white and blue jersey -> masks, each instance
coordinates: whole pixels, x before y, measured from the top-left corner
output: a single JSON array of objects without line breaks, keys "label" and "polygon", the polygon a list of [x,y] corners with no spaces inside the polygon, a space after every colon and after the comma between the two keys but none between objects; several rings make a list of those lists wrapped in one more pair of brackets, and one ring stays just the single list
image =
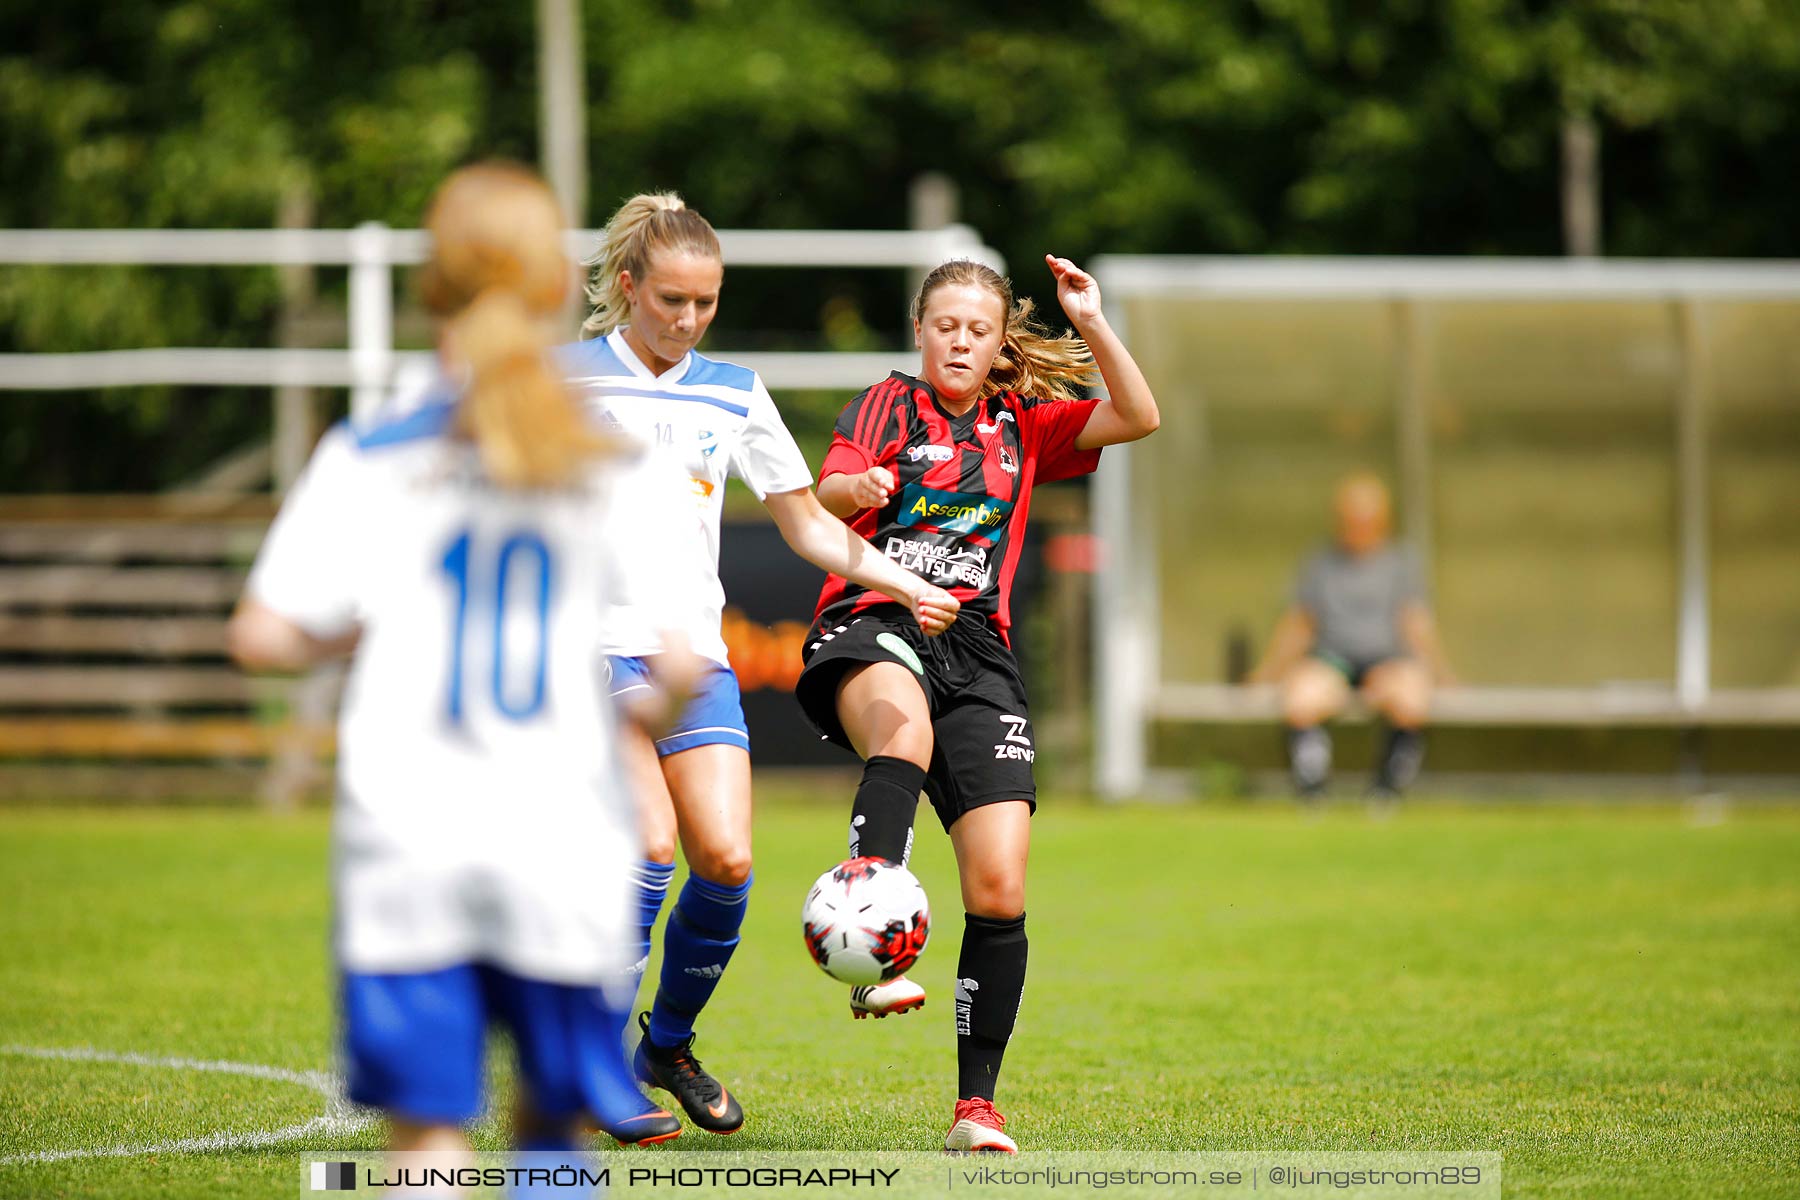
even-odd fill
[{"label": "white and blue jersey", "polygon": [[592,985],[622,972],[631,960],[631,866],[641,856],[633,809],[616,764],[613,706],[603,696],[603,603],[612,549],[597,535],[607,503],[606,471],[598,468],[581,486],[552,492],[509,490],[488,482],[473,446],[450,435],[454,404],[440,398],[370,428],[337,427],[327,434],[272,525],[247,586],[250,596],[321,639],[361,630],[339,720],[338,801],[333,827],[336,956],[347,975],[428,973],[475,962],[551,984]]},{"label": "white and blue jersey", "polygon": [[[725,480],[734,474],[762,497],[811,487],[812,473],[756,372],[691,352],[659,376],[637,358],[620,329],[605,336],[562,348],[561,364],[605,428],[634,438],[646,448],[645,460],[619,481],[620,504],[608,514],[601,538],[618,549],[619,576],[606,622],[612,691],[618,698],[649,686],[644,659],[662,649],[659,630],[679,629],[695,651],[716,663],[656,750],[663,756],[714,743],[750,748],[738,687],[720,630],[725,596],[717,571]],[[650,501],[673,473],[687,481],[687,505]],[[670,578],[695,579],[688,596],[671,595]],[[682,548],[694,548],[701,560],[683,559]]]},{"label": "white and blue jersey", "polygon": [[657,630],[671,627],[665,578],[673,547],[700,537],[707,574],[690,603],[681,606],[681,628],[695,651],[723,666],[729,663],[721,631],[724,595],[717,573],[725,479],[735,475],[760,498],[811,487],[812,473],[757,373],[692,352],[659,376],[637,358],[619,329],[607,336],[562,347],[558,361],[604,426],[642,442],[654,467],[681,473],[692,492],[687,511],[633,502],[630,478],[620,479],[621,504],[607,515],[600,538],[618,549],[622,590],[608,614],[608,653],[622,657],[641,657],[661,650]]}]

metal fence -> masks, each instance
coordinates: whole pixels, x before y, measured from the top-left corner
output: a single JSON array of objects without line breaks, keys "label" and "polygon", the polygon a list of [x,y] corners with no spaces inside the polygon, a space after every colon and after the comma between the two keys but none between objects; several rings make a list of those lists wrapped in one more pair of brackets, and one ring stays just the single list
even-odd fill
[{"label": "metal fence", "polygon": [[[76,389],[170,384],[245,386],[349,387],[355,415],[373,410],[397,378],[428,368],[429,354],[396,352],[394,345],[394,267],[423,262],[428,244],[425,232],[369,223],[345,230],[0,230],[0,264],[26,265],[341,266],[349,268],[348,349],[336,350],[178,348],[55,354],[0,354],[0,390]],[[965,225],[915,231],[719,231],[724,257],[735,268],[879,268],[925,271],[950,258],[969,257],[1003,270],[1004,260]],[[910,360],[903,354],[810,352],[741,353],[724,350],[711,352],[758,371],[772,389],[857,388]],[[580,230],[566,234],[567,250],[575,260],[589,255],[602,243],[602,231]]]}]

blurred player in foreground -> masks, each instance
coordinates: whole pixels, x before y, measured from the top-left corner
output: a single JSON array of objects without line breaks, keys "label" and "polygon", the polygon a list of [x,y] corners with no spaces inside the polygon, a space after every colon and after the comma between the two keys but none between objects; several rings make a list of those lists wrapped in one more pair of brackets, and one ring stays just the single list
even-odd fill
[{"label": "blurred player in foreground", "polygon": [[1317,796],[1328,782],[1333,748],[1324,724],[1343,710],[1354,690],[1389,726],[1370,791],[1374,799],[1391,800],[1415,780],[1423,759],[1423,735],[1434,683],[1452,683],[1417,562],[1409,551],[1390,542],[1391,508],[1388,491],[1378,477],[1362,471],[1340,481],[1334,496],[1335,540],[1308,559],[1300,571],[1293,604],[1279,619],[1263,662],[1249,675],[1249,683],[1280,685],[1293,779],[1303,797]]},{"label": "blurred player in foreground", "polygon": [[596,432],[549,362],[541,323],[557,312],[573,280],[554,197],[525,169],[494,164],[460,169],[439,188],[426,217],[433,250],[421,278],[422,301],[437,318],[442,381],[419,409],[368,428],[339,425],[325,436],[267,536],[230,629],[231,653],[249,670],[298,671],[331,657],[354,653],[340,724],[337,803],[333,830],[335,941],[350,1098],[386,1112],[394,1151],[467,1152],[461,1125],[481,1113],[485,1039],[492,1024],[510,1030],[522,1080],[516,1139],[520,1149],[574,1153],[584,1112],[627,1132],[639,1118],[665,1130],[672,1116],[649,1108],[630,1080],[621,1045],[628,999],[607,996],[630,964],[631,870],[640,852],[631,800],[619,778],[612,709],[603,691],[601,621],[608,548],[593,535],[604,509],[605,462],[625,445]]},{"label": "blurred player in foreground", "polygon": [[[1030,300],[1015,301],[1010,282],[984,265],[949,261],[928,274],[912,307],[922,378],[896,373],[858,396],[840,415],[818,488],[821,501],[904,566],[949,589],[962,605],[962,616],[943,637],[927,641],[903,609],[839,576],[828,578],[808,641],[797,697],[818,731],[866,760],[851,819],[851,854],[906,862],[918,795],[925,788],[956,852],[966,923],[956,978],[958,1095],[946,1149],[1017,1153],[992,1103],[1001,1062],[1019,1009],[1026,973],[1025,876],[1035,792],[1033,739],[1026,698],[1010,642],[1010,596],[1034,485],[1093,472],[1103,446],[1144,438],[1161,420],[1148,383],[1103,314],[1097,283],[1069,260],[1047,256],[1064,310],[1078,333],[1053,338],[1032,320]],[[924,990],[903,977],[852,992],[853,1013],[883,1015],[922,1005]],[[1077,399],[1075,390],[1098,369],[1110,399]]]},{"label": "blurred player in foreground", "polygon": [[761,499],[790,547],[814,565],[895,597],[932,634],[954,620],[957,604],[946,592],[889,561],[822,507],[811,491],[812,473],[757,373],[695,352],[717,312],[724,274],[719,239],[709,222],[673,194],[640,194],[613,215],[590,284],[589,340],[561,349],[559,359],[605,425],[645,443],[651,464],[681,475],[692,489],[685,503],[617,505],[601,537],[617,549],[623,593],[607,619],[612,691],[623,702],[638,694],[664,645],[658,633],[670,606],[646,594],[678,553],[700,557],[700,579],[682,610],[690,616],[680,632],[708,662],[693,699],[655,743],[634,728],[625,735],[633,785],[642,805],[646,858],[637,866],[638,960],[647,963],[651,931],[672,879],[677,836],[690,872],[665,929],[660,980],[633,1063],[640,1081],[671,1092],[697,1127],[729,1135],[745,1122],[737,1097],[699,1064],[692,1051],[695,1023],[721,981],[738,943],[752,882],[752,797],[748,731],[720,627],[725,596],[717,572],[725,483],[734,474]]}]

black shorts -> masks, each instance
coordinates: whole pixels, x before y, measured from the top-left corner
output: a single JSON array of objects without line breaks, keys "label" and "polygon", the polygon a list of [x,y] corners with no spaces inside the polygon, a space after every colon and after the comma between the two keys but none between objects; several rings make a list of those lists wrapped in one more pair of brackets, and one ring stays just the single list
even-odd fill
[{"label": "black shorts", "polygon": [[1370,670],[1386,663],[1406,659],[1404,654],[1382,655],[1371,657],[1359,657],[1339,654],[1326,649],[1315,648],[1309,652],[1309,656],[1338,671],[1353,688],[1361,688]]},{"label": "black shorts", "polygon": [[845,673],[865,663],[898,662],[914,671],[925,694],[933,725],[934,747],[924,789],[946,831],[964,812],[988,804],[1022,798],[1035,812],[1034,743],[1023,683],[1013,653],[981,618],[960,619],[941,636],[928,639],[905,609],[883,604],[840,623],[816,625],[809,633],[795,695],[808,719],[823,738],[855,753],[836,711],[837,692]]}]

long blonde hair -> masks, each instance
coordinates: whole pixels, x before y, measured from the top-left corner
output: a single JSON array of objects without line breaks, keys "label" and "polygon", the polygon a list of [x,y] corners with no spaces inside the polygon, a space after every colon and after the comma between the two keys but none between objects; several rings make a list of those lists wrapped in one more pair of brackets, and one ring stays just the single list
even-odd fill
[{"label": "long blonde hair", "polygon": [[581,328],[586,336],[604,336],[626,321],[630,308],[620,275],[628,270],[638,284],[645,278],[654,252],[669,251],[722,260],[720,244],[711,223],[687,205],[679,195],[672,193],[639,193],[621,205],[606,225],[602,247],[583,264],[592,269],[585,293],[592,310]]},{"label": "long blonde hair", "polygon": [[1097,377],[1097,368],[1085,341],[1071,331],[1057,336],[1033,317],[1034,303],[1030,298],[1015,299],[1011,281],[985,265],[969,260],[950,260],[929,272],[912,304],[912,319],[921,321],[930,295],[941,286],[956,285],[982,287],[1001,299],[1006,316],[1002,343],[980,393],[981,400],[1004,391],[1047,400],[1080,399],[1081,389]]},{"label": "long blonde hair", "polygon": [[618,450],[618,442],[594,429],[548,360],[550,344],[539,324],[561,308],[574,274],[561,246],[562,218],[552,192],[535,173],[511,163],[489,162],[458,169],[436,190],[424,221],[431,238],[431,254],[418,279],[424,307],[445,322],[448,343],[472,375],[457,407],[457,429],[475,441],[485,470],[496,482],[509,487],[555,487],[571,482],[586,459]]}]

